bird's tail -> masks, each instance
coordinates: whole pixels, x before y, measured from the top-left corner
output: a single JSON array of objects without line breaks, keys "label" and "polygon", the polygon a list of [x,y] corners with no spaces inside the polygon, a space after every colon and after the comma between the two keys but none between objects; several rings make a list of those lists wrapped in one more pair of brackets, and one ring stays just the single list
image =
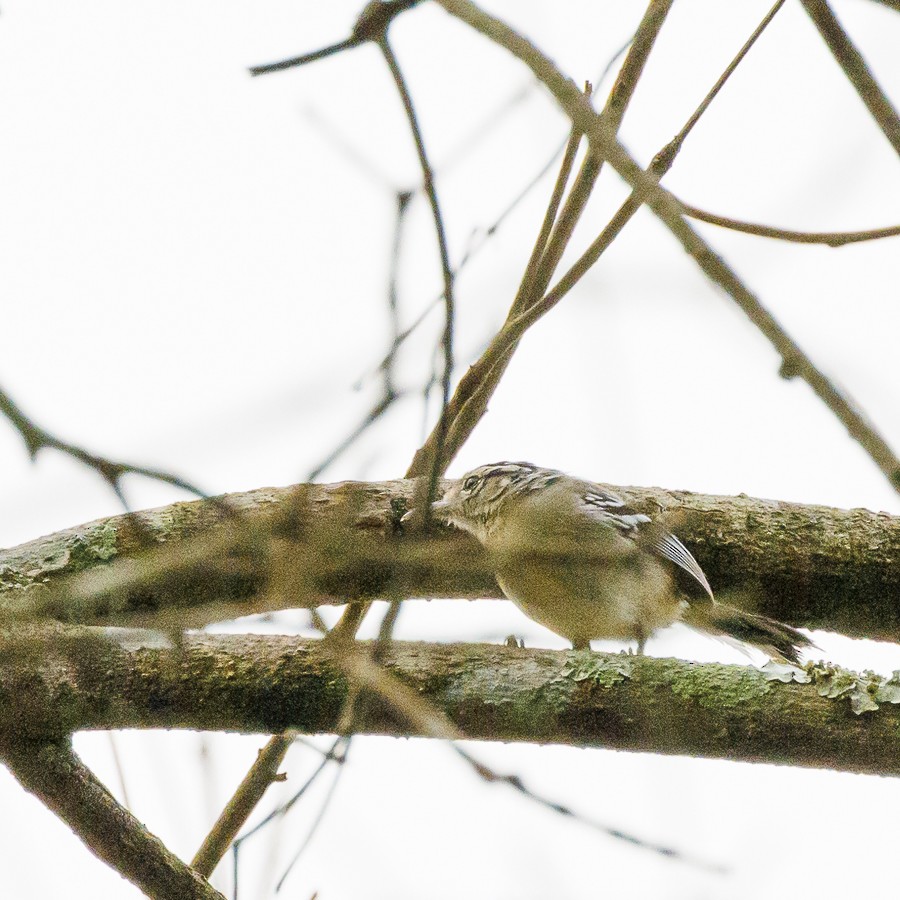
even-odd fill
[{"label": "bird's tail", "polygon": [[774,659],[799,665],[801,651],[815,646],[809,638],[795,628],[764,616],[743,611],[721,603],[691,604],[685,612],[682,620],[690,626],[715,636],[723,636],[756,646]]}]

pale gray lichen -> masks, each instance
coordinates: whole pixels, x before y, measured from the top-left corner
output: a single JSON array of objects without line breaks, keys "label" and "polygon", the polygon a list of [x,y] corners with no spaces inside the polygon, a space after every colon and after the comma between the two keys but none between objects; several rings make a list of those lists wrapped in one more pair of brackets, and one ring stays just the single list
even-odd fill
[{"label": "pale gray lichen", "polygon": [[888,678],[871,671],[855,672],[825,663],[809,663],[802,671],[808,676],[807,680],[814,682],[818,695],[830,699],[848,698],[853,712],[858,715],[876,711],[882,703],[900,704],[900,671],[896,671]]}]

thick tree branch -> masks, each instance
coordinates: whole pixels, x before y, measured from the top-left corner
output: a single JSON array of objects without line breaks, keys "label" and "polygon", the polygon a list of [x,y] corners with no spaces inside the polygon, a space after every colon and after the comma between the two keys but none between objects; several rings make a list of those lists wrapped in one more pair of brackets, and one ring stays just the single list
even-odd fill
[{"label": "thick tree branch", "polygon": [[[480,546],[465,534],[437,526],[431,534],[402,533],[399,521],[414,495],[414,481],[302,486],[229,495],[225,503],[187,502],[140,513],[141,527],[136,530],[132,516],[116,516],[48,536],[0,553],[0,621],[46,615],[75,622],[163,625],[168,610],[174,628],[268,610],[345,602],[348,597],[496,597],[501,596]],[[718,593],[734,589],[744,593],[728,602],[754,604],[758,611],[791,624],[889,640],[900,640],[900,566],[900,518],[864,510],[841,510],[740,497],[720,497],[657,489],[612,487],[639,509],[670,525],[696,555]],[[151,551],[146,550],[147,535],[155,542]]]},{"label": "thick tree branch", "polygon": [[[225,900],[209,883],[174,855],[131,814],[121,806],[73,752],[67,739],[36,741],[13,737],[23,729],[4,727],[0,733],[0,758],[27,791],[33,794],[70,826],[75,834],[85,842],[89,849],[151,898],[158,900]],[[4,669],[0,679],[6,680],[10,670]]]},{"label": "thick tree branch", "polygon": [[[784,683],[748,666],[705,666],[677,660],[607,654],[523,650],[477,644],[438,645],[394,643],[384,656],[383,666],[455,726],[449,731],[478,739],[566,744],[832,768],[857,772],[900,774],[898,687],[868,685],[846,673],[812,672],[810,683]],[[208,729],[247,732],[276,732],[291,728],[307,734],[333,731],[343,708],[348,683],[320,642],[276,636],[190,636],[179,649],[126,649],[106,641],[78,639],[87,629],[70,629],[69,639],[47,647],[29,666],[27,700],[5,700],[0,709],[0,724],[10,717],[35,740],[73,729],[149,727]],[[395,707],[373,700],[361,709],[356,731],[400,735],[421,731],[400,719]],[[22,673],[8,664],[0,668],[0,689],[4,698],[22,698]],[[858,715],[851,709],[854,694],[880,700],[878,708]]]}]

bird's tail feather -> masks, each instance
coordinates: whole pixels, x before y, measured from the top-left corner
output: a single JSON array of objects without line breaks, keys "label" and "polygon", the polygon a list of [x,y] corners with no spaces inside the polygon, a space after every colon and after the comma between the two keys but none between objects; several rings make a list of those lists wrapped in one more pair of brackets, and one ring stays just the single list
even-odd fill
[{"label": "bird's tail feather", "polygon": [[715,636],[725,636],[757,647],[775,659],[799,665],[801,651],[815,646],[809,638],[795,628],[764,616],[747,612],[720,603],[710,604],[692,604],[684,614],[684,623]]}]

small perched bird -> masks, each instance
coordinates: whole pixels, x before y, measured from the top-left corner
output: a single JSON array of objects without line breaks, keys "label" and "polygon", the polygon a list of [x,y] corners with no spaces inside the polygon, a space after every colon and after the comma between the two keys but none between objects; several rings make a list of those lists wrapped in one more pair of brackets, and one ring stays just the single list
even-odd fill
[{"label": "small perched bird", "polygon": [[487,550],[503,593],[533,619],[572,642],[574,650],[588,648],[592,639],[636,640],[640,653],[651,633],[679,621],[710,635],[736,639],[758,647],[774,658],[798,664],[801,651],[813,643],[799,631],[777,621],[717,603],[701,567],[679,539],[644,515],[631,510],[621,498],[603,486],[523,462],[501,462],[476,468],[460,478],[432,508],[452,524],[473,534]]}]

